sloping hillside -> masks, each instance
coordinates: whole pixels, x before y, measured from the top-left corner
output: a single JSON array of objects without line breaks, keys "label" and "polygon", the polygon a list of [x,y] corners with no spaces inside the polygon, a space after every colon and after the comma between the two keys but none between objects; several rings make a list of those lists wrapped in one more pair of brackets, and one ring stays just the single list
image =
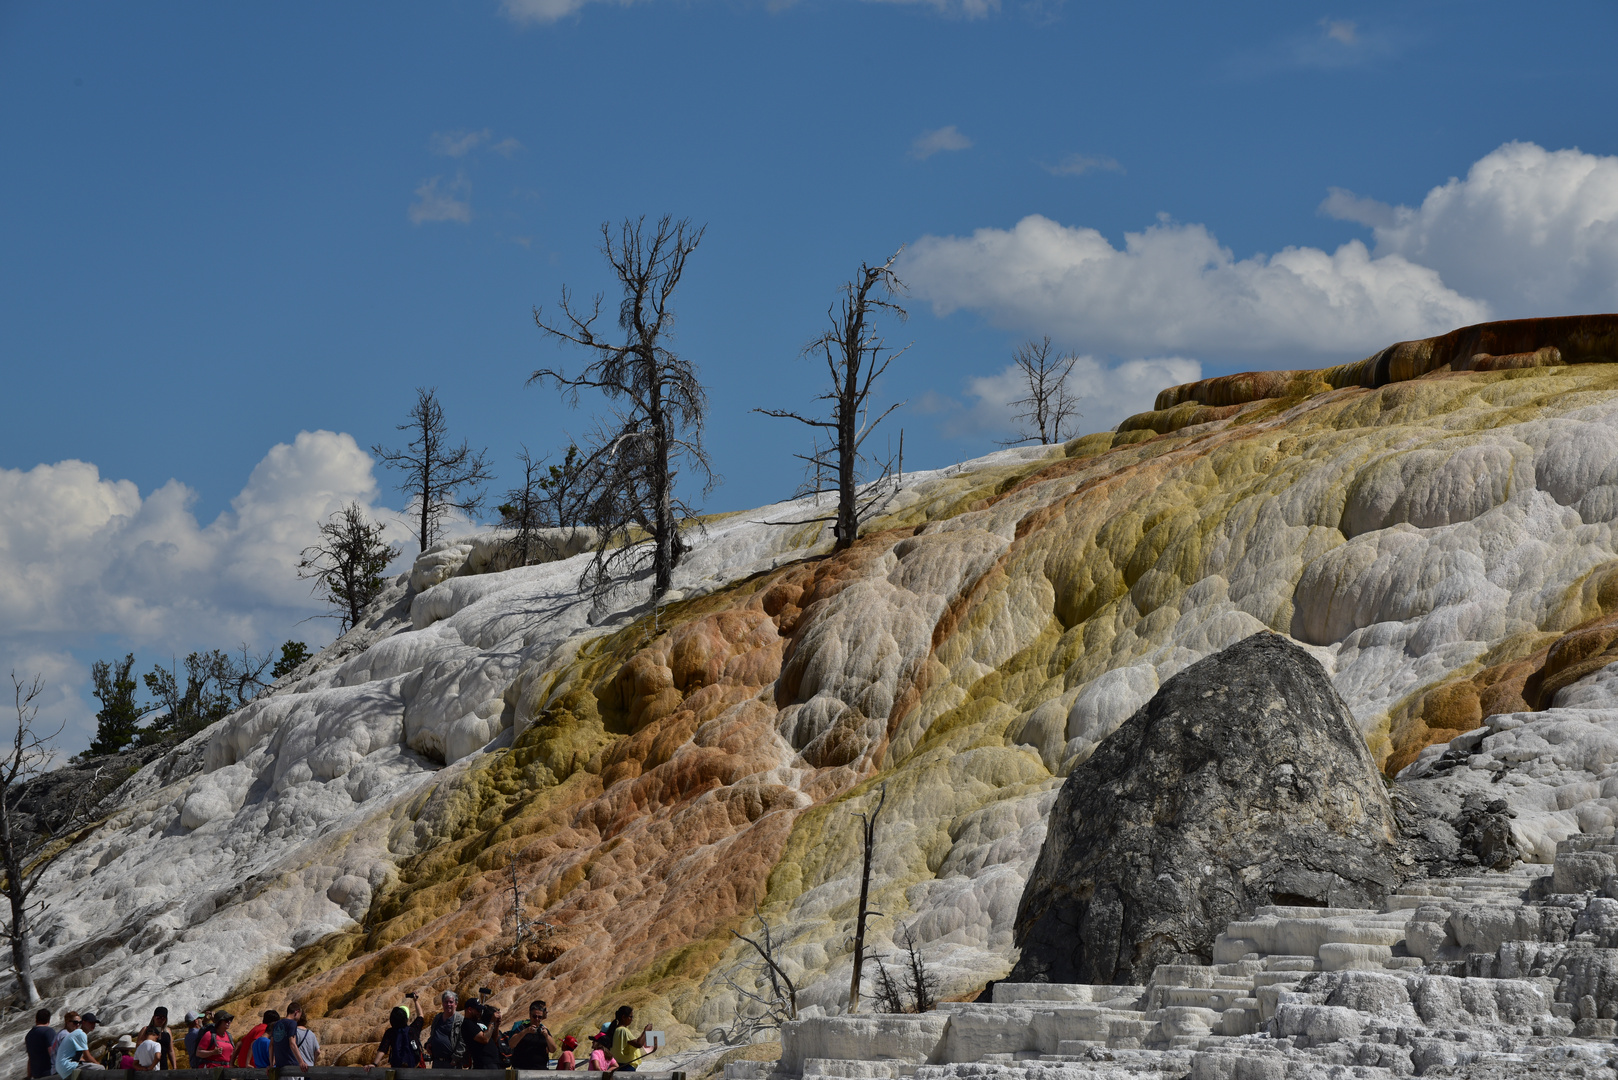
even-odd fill
[{"label": "sloping hillside", "polygon": [[[651,620],[639,585],[594,608],[575,594],[582,558],[492,573],[488,542],[451,545],[424,558],[369,619],[290,681],[135,776],[106,823],[50,871],[41,937],[41,992],[129,1023],[160,1002],[173,1011],[230,1000],[238,1013],[302,998],[328,1046],[359,1048],[406,987],[494,987],[501,1006],[546,996],[558,1031],[601,1020],[619,1002],[691,1045],[735,1018],[734,981],[752,986],[753,964],[731,934],[759,911],[784,930],[801,1008],[839,1009],[846,999],[860,854],[856,818],[886,785],[873,884],[876,947],[909,925],[951,994],[972,993],[1013,966],[1012,922],[1061,778],[1177,670],[1263,628],[1308,646],[1349,704],[1376,761],[1390,774],[1493,713],[1545,709],[1577,697],[1618,650],[1618,348],[1606,321],[1531,323],[1396,347],[1350,369],[1226,379],[1164,392],[1162,409],[1060,447],[1007,451],[946,471],[908,475],[884,518],[850,551],[835,555],[794,503],[717,519],[677,573],[674,599]],[[1613,825],[1618,802],[1589,785],[1520,804],[1512,829],[1528,857],[1548,862],[1558,838]],[[557,926],[545,943],[511,950],[512,867],[530,915]]]}]

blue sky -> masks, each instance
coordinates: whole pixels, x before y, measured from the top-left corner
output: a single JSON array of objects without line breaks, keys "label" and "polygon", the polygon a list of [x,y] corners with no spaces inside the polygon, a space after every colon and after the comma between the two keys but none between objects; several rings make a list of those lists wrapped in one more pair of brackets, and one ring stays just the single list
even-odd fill
[{"label": "blue sky", "polygon": [[487,2],[449,4],[223,5],[4,4],[0,9],[0,335],[7,404],[0,454],[0,546],[12,566],[0,580],[0,665],[44,670],[57,689],[50,708],[85,735],[88,661],[130,648],[148,662],[201,646],[325,637],[289,567],[319,517],[350,496],[381,509],[401,502],[359,449],[391,440],[418,384],[437,386],[453,430],[490,449],[505,479],[521,443],[542,454],[589,421],[523,380],[536,366],[579,360],[544,342],[530,314],[567,283],[583,294],[608,286],[597,249],[601,221],[669,211],[709,226],[680,294],[679,349],[701,367],[712,397],[709,445],[723,481],[708,508],[741,509],[792,493],[798,432],[747,410],[800,404],[816,390],[813,367],[795,359],[842,279],[905,244],[913,316],[891,339],[914,344],[883,386],[906,432],[907,466],[941,465],[985,452],[1009,434],[1004,371],[1016,342],[1044,332],[1083,355],[1084,429],[1109,427],[1166,383],[1229,370],[1330,364],[1477,318],[1618,308],[1618,77],[1609,59],[1618,12],[1611,4],[1092,5],[1052,2]]}]

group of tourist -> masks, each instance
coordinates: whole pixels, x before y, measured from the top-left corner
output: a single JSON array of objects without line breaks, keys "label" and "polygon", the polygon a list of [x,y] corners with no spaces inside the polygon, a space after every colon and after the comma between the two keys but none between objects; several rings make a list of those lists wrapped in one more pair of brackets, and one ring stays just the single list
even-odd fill
[{"label": "group of tourist", "polygon": [[530,1003],[527,1017],[502,1030],[502,1011],[489,1003],[472,999],[462,1004],[452,990],[440,995],[440,1012],[428,1023],[420,1014],[412,1020],[407,1005],[393,1008],[389,1028],[382,1035],[373,1065],[397,1068],[434,1068],[626,1071],[636,1071],[639,1061],[656,1050],[649,1040],[650,1026],[643,1027],[638,1035],[633,1031],[634,1013],[630,1006],[619,1007],[613,1020],[589,1036],[590,1047],[582,1051],[578,1036],[567,1035],[559,1043],[545,1023],[549,1011],[543,999]]},{"label": "group of tourist", "polygon": [[[414,1008],[416,993],[391,1011],[388,1026],[381,1034],[374,1060],[364,1068],[500,1069],[635,1071],[642,1058],[655,1051],[648,1025],[635,1035],[633,1008],[619,1007],[613,1020],[589,1035],[589,1048],[582,1048],[578,1036],[566,1035],[559,1043],[545,1023],[549,1010],[542,999],[530,1004],[527,1017],[502,1030],[502,1011],[483,1000],[460,1001],[452,990],[440,996],[440,1012],[429,1021]],[[167,1009],[159,1007],[140,1032],[121,1034],[100,1059],[89,1047],[98,1023],[95,1013],[64,1012],[60,1031],[51,1026],[51,1011],[41,1008],[25,1038],[28,1080],[84,1080],[81,1073],[112,1068],[145,1071],[174,1070],[176,1062]],[[319,1062],[320,1044],[299,1003],[293,1001],[283,1013],[267,1009],[259,1022],[238,1040],[230,1032],[236,1018],[223,1008],[210,1013],[187,1013],[183,1044],[189,1068],[309,1069]]]},{"label": "group of tourist", "polygon": [[93,1012],[79,1013],[71,1010],[64,1013],[60,1031],[50,1026],[51,1012],[45,1008],[36,1012],[34,1025],[25,1036],[24,1042],[27,1060],[26,1076],[31,1080],[45,1080],[52,1077],[76,1080],[82,1072],[118,1068],[147,1071],[176,1068],[166,1008],[156,1008],[150,1022],[139,1031],[139,1038],[127,1033],[120,1036],[109,1050],[110,1065],[99,1061],[90,1048],[90,1036],[100,1023]]}]

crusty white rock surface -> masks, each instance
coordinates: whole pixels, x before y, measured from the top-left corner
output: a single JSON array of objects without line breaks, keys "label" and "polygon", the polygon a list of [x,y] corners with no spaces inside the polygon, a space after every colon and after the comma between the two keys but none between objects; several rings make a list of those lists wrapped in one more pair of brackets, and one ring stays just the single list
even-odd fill
[{"label": "crusty white rock surface", "polygon": [[[1390,751],[1389,710],[1414,692],[1476,665],[1505,640],[1558,633],[1589,617],[1579,584],[1618,558],[1618,386],[1593,365],[1328,393],[1238,427],[1228,420],[1150,442],[1101,435],[1061,448],[1007,451],[956,469],[909,475],[884,524],[921,530],[894,540],[809,620],[785,665],[802,693],[783,705],[772,775],[735,782],[797,784],[804,760],[848,714],[875,720],[867,765],[890,779],[873,885],[886,912],[872,943],[887,951],[895,925],[911,926],[950,993],[967,993],[1012,967],[1011,923],[1061,777],[1178,670],[1262,628],[1292,635],[1321,660],[1381,760]],[[547,673],[640,611],[642,585],[595,606],[576,597],[583,558],[480,574],[475,539],[430,552],[362,627],[332,646],[293,684],[235,714],[130,781],[113,816],[47,874],[39,969],[52,1003],[92,1004],[127,1019],[161,1001],[177,1011],[224,998],[302,945],[355,925],[404,860],[435,839],[414,821],[420,807],[533,722]],[[1491,720],[1478,765],[1451,768],[1433,782],[1508,799],[1519,847],[1548,862],[1559,840],[1615,821],[1610,724],[1618,723],[1618,675],[1608,669],[1564,690],[1549,712]],[[826,832],[770,915],[797,928],[786,954],[807,1007],[834,1014],[847,999],[849,916],[859,877],[848,814],[871,800],[865,788],[807,825]],[[807,515],[790,502],[714,521],[675,576],[678,595],[699,597],[828,547],[814,528],[781,526]],[[699,1036],[734,1017],[735,1001],[714,972],[678,1022]],[[1015,463],[1064,465],[1016,489],[998,487]],[[732,947],[718,961],[722,972],[751,977],[744,951]]]}]

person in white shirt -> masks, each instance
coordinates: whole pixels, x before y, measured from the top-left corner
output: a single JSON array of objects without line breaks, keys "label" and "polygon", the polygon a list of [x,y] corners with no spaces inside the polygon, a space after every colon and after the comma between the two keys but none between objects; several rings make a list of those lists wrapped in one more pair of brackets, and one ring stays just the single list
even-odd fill
[{"label": "person in white shirt", "polygon": [[320,1050],[320,1045],[318,1037],[312,1030],[308,1028],[306,1016],[300,1012],[297,1021],[297,1031],[296,1038],[298,1049],[304,1060],[311,1067],[317,1063]]},{"label": "person in white shirt", "polygon": [[143,1033],[143,1039],[137,1047],[134,1055],[141,1070],[154,1071],[161,1070],[162,1047],[157,1038],[157,1032],[149,1026]]}]

